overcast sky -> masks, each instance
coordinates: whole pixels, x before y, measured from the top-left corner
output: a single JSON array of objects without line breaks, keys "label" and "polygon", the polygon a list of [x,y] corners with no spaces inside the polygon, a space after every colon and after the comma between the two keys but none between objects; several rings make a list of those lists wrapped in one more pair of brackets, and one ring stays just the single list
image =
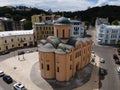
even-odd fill
[{"label": "overcast sky", "polygon": [[71,11],[84,10],[88,8],[89,7],[102,6],[107,4],[110,5],[115,5],[120,6],[120,0],[0,0],[0,6],[12,5],[14,6],[18,5],[22,5],[34,7],[38,7],[36,8],[47,10],[51,8],[53,11]]}]

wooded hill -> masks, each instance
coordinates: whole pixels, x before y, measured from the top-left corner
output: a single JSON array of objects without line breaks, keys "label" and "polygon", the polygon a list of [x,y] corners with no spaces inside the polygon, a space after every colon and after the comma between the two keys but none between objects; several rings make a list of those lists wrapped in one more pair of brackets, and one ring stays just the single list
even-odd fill
[{"label": "wooded hill", "polygon": [[[101,17],[105,18],[108,17],[110,22],[110,23],[115,20],[120,20],[120,6],[109,6],[108,5],[101,7],[95,7],[86,9],[88,10],[82,11],[68,12],[64,12],[64,16],[70,18],[75,18],[83,20],[81,21],[86,21],[93,25],[94,25],[94,24],[96,17]],[[20,20],[21,19],[26,18],[27,20],[31,20],[31,16],[35,14],[49,14],[48,12],[41,9],[34,8],[30,8],[30,10],[26,11],[28,10],[24,10],[29,7],[22,6],[18,6],[17,8],[21,8],[19,9],[23,8],[22,9],[21,11],[16,9],[16,7],[15,7],[11,7],[3,6],[5,7],[0,7],[0,17],[7,17],[12,18],[16,21]],[[63,12],[54,12],[54,14],[57,14],[62,16],[63,14]]]}]

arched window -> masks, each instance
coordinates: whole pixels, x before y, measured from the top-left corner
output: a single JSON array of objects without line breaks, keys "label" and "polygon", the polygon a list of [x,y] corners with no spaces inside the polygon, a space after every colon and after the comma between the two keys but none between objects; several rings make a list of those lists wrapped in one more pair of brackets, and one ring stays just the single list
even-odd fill
[{"label": "arched window", "polygon": [[63,28],[63,39],[65,36],[65,34],[64,36],[65,32]]}]

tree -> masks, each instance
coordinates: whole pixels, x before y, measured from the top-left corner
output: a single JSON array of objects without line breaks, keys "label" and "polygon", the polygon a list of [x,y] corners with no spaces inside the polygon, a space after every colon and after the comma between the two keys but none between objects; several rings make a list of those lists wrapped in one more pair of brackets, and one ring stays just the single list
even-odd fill
[{"label": "tree", "polygon": [[118,20],[114,20],[112,23],[112,25],[119,25],[119,21]]},{"label": "tree", "polygon": [[28,30],[32,29],[32,23],[30,21],[26,21],[26,23],[24,25],[24,30]]}]

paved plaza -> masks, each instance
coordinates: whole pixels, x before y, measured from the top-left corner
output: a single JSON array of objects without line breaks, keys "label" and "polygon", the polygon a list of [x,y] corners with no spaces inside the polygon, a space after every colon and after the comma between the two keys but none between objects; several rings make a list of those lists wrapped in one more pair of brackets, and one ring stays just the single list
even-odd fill
[{"label": "paved plaza", "polygon": [[[7,58],[4,60],[0,60],[0,70],[2,70],[7,74],[11,76],[16,82],[21,82],[25,85],[28,90],[59,90],[67,90],[67,89],[71,90],[74,88],[72,87],[77,88],[73,90],[98,90],[99,86],[99,77],[98,72],[99,68],[99,63],[97,63],[91,64],[84,69],[84,73],[82,76],[83,71],[78,73],[77,76],[77,78],[73,78],[75,79],[70,81],[71,82],[64,83],[64,85],[63,85],[60,83],[54,81],[45,80],[41,77],[40,72],[38,60],[38,52],[32,52],[34,53],[29,53],[22,55],[21,55],[18,57],[17,55],[12,57]],[[98,56],[95,57],[95,62],[98,62]],[[81,77],[84,77],[82,80]],[[6,54],[6,56],[4,55],[6,58],[7,56]],[[1,57],[0,59],[2,59]]]}]

